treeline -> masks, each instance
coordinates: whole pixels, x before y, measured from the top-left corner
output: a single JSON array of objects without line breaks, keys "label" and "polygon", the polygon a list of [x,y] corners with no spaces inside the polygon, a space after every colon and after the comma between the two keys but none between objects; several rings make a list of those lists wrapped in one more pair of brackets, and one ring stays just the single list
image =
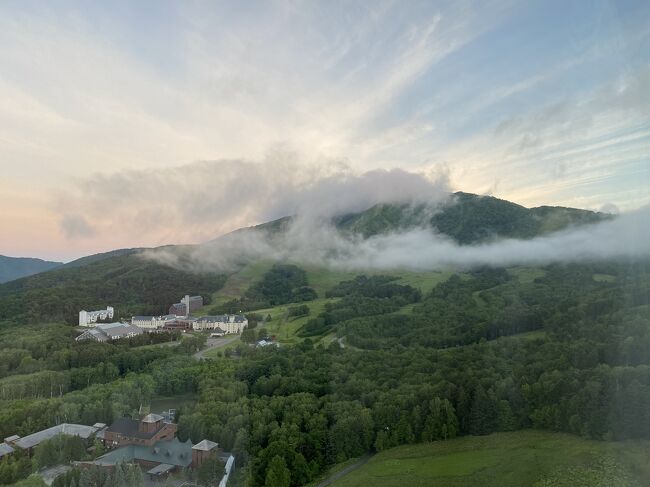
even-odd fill
[{"label": "treeline", "polygon": [[[128,340],[103,343],[88,341],[80,343],[72,341],[65,347],[55,351],[49,364],[54,370],[47,369],[29,374],[13,375],[0,379],[0,433],[6,437],[12,434],[24,435],[63,422],[78,422],[84,424],[99,422],[109,423],[124,414],[135,414],[142,404],[147,404],[154,391],[167,395],[195,391],[196,384],[190,373],[185,373],[188,362],[187,355],[195,352],[205,346],[206,336],[185,337],[179,345],[172,347],[129,347]],[[118,391],[132,386],[134,391],[127,400]]]},{"label": "treeline", "polygon": [[251,285],[242,298],[229,301],[219,306],[213,307],[212,313],[238,313],[244,311],[250,311],[290,303],[297,303],[314,300],[318,297],[314,289],[310,287],[305,270],[295,265],[289,264],[274,264],[263,276],[261,280]]},{"label": "treeline", "polygon": [[142,487],[144,484],[144,476],[142,470],[137,464],[123,462],[117,464],[114,469],[110,471],[104,468],[97,466],[85,466],[81,468],[75,468],[56,478],[52,484],[53,487],[94,487],[98,486],[107,487]]},{"label": "treeline", "polygon": [[398,278],[393,276],[385,276],[381,275],[371,276],[360,275],[351,280],[341,282],[326,292],[326,297],[337,297],[358,296],[378,298],[392,298],[398,296],[402,297],[406,303],[416,302],[420,300],[422,296],[420,291],[408,285],[402,285],[395,283]]},{"label": "treeline", "polygon": [[110,423],[117,418],[125,416],[137,416],[142,405],[149,404],[155,389],[155,382],[149,374],[130,374],[125,377],[106,384],[97,384],[59,396],[43,398],[0,401],[0,434],[6,437],[15,434],[24,436],[63,422],[91,425],[97,422]]},{"label": "treeline", "polygon": [[635,292],[625,284],[623,275],[620,280],[599,282],[593,278],[599,270],[616,271],[593,266],[549,266],[536,277],[523,282],[503,269],[482,269],[451,277],[434,288],[411,312],[369,317],[363,316],[340,322],[336,328],[337,335],[346,337],[349,344],[362,349],[390,348],[395,346],[445,348],[461,346],[530,331],[543,330],[566,333],[567,320],[603,318],[606,314],[610,324],[614,322],[613,312],[625,306],[625,294]]},{"label": "treeline", "polygon": [[387,276],[359,276],[352,280],[342,282],[327,292],[327,297],[342,297],[342,299],[326,304],[324,311],[306,323],[298,335],[304,337],[311,337],[323,335],[330,332],[337,324],[347,322],[359,317],[374,317],[369,319],[374,320],[379,315],[385,315],[393,313],[408,304],[418,302],[422,296],[420,291],[408,285],[400,285],[393,282],[396,278]]}]

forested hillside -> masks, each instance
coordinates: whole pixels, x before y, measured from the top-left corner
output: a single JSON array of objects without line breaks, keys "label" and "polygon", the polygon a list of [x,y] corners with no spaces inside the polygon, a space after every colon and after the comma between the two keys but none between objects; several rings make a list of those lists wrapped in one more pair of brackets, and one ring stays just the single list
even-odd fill
[{"label": "forested hillside", "polygon": [[0,284],[5,282],[53,269],[63,264],[60,262],[53,262],[32,258],[19,258],[0,255]]},{"label": "forested hillside", "polygon": [[342,216],[335,219],[336,226],[344,231],[361,234],[366,237],[386,232],[406,229],[414,226],[427,225],[441,233],[449,236],[461,244],[469,244],[497,238],[530,238],[573,226],[598,222],[609,217],[608,215],[572,208],[542,206],[529,209],[511,202],[493,197],[457,192],[448,200],[438,205],[377,205],[363,212]]},{"label": "forested hillside", "polygon": [[[191,273],[171,268],[139,257],[140,249],[121,249],[115,251],[81,258],[52,271],[0,285],[0,320],[18,320],[33,322],[59,320],[74,324],[79,309],[88,309],[113,304],[122,315],[162,313],[185,293],[201,294],[208,305],[213,293],[223,285],[226,276],[209,273]],[[529,238],[573,225],[594,223],[608,216],[577,209],[544,207],[530,209],[502,200],[459,192],[441,206],[379,205],[360,213],[334,218],[334,224],[345,234],[357,234],[367,237],[380,233],[426,224],[464,244],[470,244],[497,237]],[[281,272],[291,272],[288,266],[266,276],[267,282],[260,282],[226,310],[255,309],[286,302],[297,302],[315,299],[316,293],[297,275],[281,276]],[[283,232],[292,220],[287,217],[254,228],[275,232]],[[193,246],[169,246],[181,255]]]},{"label": "forested hillside", "polygon": [[113,305],[120,316],[129,317],[134,314],[165,314],[170,305],[188,293],[202,295],[208,304],[213,293],[223,285],[226,276],[210,273],[191,273],[177,270],[142,258],[136,252],[90,260],[83,264],[67,266],[48,272],[13,281],[0,286],[0,321],[29,322],[63,322],[76,325],[80,309],[101,309],[108,305]]}]

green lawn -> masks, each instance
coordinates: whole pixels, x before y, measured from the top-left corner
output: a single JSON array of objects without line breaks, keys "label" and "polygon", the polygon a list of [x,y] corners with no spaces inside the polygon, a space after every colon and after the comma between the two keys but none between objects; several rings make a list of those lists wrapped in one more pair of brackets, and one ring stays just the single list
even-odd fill
[{"label": "green lawn", "polygon": [[245,266],[237,272],[230,275],[223,287],[214,294],[211,305],[215,305],[222,304],[233,299],[241,297],[251,284],[255,281],[260,280],[267,271],[271,268],[273,264],[267,261],[260,261],[249,264]]},{"label": "green lawn", "polygon": [[509,274],[517,278],[520,283],[531,283],[537,278],[542,277],[546,274],[545,270],[537,268],[523,267],[514,267],[508,269]]},{"label": "green lawn", "polygon": [[[255,311],[257,313],[265,317],[271,315],[271,321],[263,325],[267,329],[271,335],[275,335],[277,340],[281,343],[290,344],[302,341],[302,338],[296,336],[299,329],[311,319],[315,317],[324,310],[326,303],[335,301],[339,298],[321,298],[311,301],[297,304],[293,303]],[[306,304],[310,309],[310,314],[306,316],[291,318],[287,316],[289,308],[301,304]]]},{"label": "green lawn", "polygon": [[184,406],[190,406],[195,404],[197,399],[197,395],[192,393],[187,393],[185,394],[180,394],[176,396],[166,396],[156,395],[151,400],[150,408],[151,412],[158,413],[172,408],[177,409]]},{"label": "green lawn", "polygon": [[[426,294],[437,284],[447,279],[452,274],[448,272],[414,272],[401,270],[396,272],[388,271],[379,272],[370,270],[366,271],[347,271],[307,265],[299,265],[306,271],[309,284],[317,293],[320,298],[324,298],[326,292],[340,282],[346,280],[350,280],[361,274],[371,275],[380,274],[399,276],[398,284],[407,284],[419,289]],[[246,265],[237,272],[230,275],[223,287],[213,295],[212,305],[221,304],[227,301],[241,297],[253,282],[260,280],[273,264],[267,260]]]},{"label": "green lawn", "polygon": [[617,279],[616,276],[605,274],[597,273],[593,275],[593,280],[599,282],[616,282]]},{"label": "green lawn", "polygon": [[409,285],[417,289],[420,289],[425,296],[428,293],[438,284],[448,279],[453,274],[450,272],[436,272],[438,271],[420,272],[400,271],[395,273],[389,272],[385,273],[389,275],[397,275],[401,276],[397,283],[400,284]]},{"label": "green lawn", "polygon": [[650,442],[597,442],[563,434],[528,430],[510,433],[500,433],[482,437],[466,437],[448,441],[398,447],[379,453],[366,464],[334,483],[334,487],[359,486],[479,486],[483,487],[532,486],[539,487],[562,486],[637,486],[650,485]]}]

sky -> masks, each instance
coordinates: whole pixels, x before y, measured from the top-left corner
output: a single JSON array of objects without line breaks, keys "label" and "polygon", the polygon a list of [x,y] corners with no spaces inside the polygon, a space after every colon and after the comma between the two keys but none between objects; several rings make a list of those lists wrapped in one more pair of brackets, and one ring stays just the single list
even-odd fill
[{"label": "sky", "polygon": [[0,7],[0,254],[63,260],[117,248],[201,242],[243,226],[255,224],[309,207],[334,212],[360,208],[364,204],[459,190],[502,197],[527,206],[558,205],[626,212],[650,204],[650,1],[366,1],[96,2],[5,0]]}]

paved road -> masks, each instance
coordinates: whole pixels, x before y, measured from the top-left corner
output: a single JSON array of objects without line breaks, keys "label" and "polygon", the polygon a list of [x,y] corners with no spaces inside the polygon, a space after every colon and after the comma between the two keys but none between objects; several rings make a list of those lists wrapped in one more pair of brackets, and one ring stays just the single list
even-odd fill
[{"label": "paved road", "polygon": [[324,487],[328,486],[337,480],[341,478],[365,464],[373,455],[367,454],[362,457],[355,463],[337,472],[331,476],[327,479],[317,485],[317,487]]},{"label": "paved road", "polygon": [[57,477],[69,471],[72,467],[68,465],[57,465],[52,467],[45,469],[37,473],[42,477],[42,478],[46,485],[50,486]]},{"label": "paved road", "polygon": [[193,355],[195,359],[200,359],[204,358],[205,353],[211,350],[216,348],[220,348],[225,346],[236,340],[240,336],[236,335],[228,337],[220,338],[208,338],[206,348],[198,352]]}]

